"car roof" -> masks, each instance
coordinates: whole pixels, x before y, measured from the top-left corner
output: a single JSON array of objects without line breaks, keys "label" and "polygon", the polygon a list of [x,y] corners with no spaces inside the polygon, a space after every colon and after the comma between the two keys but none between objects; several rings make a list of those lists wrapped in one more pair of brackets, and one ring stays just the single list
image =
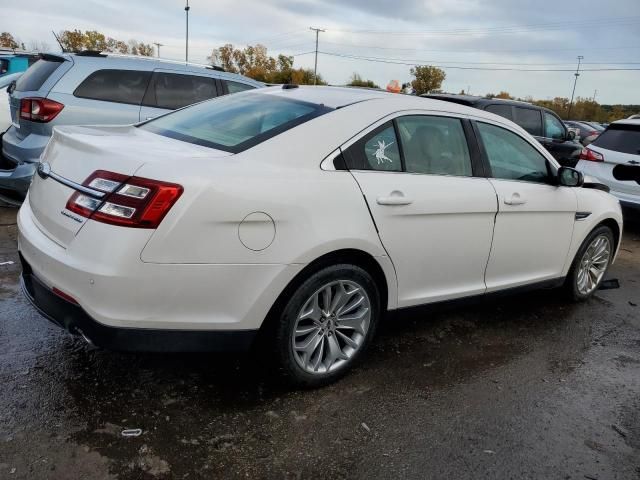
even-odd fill
[{"label": "car roof", "polygon": [[615,121],[610,123],[610,125],[617,125],[621,124],[626,125],[634,125],[639,126],[640,124],[640,119],[623,119],[621,120]]},{"label": "car roof", "polygon": [[257,90],[252,90],[250,94],[262,94],[275,95],[327,106],[336,109],[367,101],[385,101],[390,103],[399,110],[428,110],[461,114],[490,119],[496,122],[513,124],[509,120],[494,114],[468,106],[436,99],[404,94],[392,93],[385,91],[354,87],[322,86],[275,86]]},{"label": "car roof", "polygon": [[252,84],[256,86],[264,86],[264,83],[241,75],[225,71],[221,68],[203,64],[136,55],[128,55],[108,52],[86,51],[75,53],[48,53],[40,55],[46,58],[59,58],[76,63],[88,63],[99,68],[103,65],[107,65],[112,61],[117,61],[120,68],[124,66],[127,68],[135,68],[136,65],[145,65],[145,70],[151,70],[155,68],[166,68],[171,70],[175,70],[189,72],[195,72],[199,70],[205,70],[213,76],[228,80],[237,80],[243,83]]}]

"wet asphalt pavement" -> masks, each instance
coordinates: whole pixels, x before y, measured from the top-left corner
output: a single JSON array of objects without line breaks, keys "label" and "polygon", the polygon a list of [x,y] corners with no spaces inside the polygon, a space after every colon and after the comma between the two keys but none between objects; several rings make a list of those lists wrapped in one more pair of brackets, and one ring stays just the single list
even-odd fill
[{"label": "wet asphalt pavement", "polygon": [[[281,385],[256,356],[122,354],[94,349],[48,323],[36,313],[19,291],[14,209],[0,208],[0,262],[15,261],[0,268],[0,479],[386,478],[443,478],[640,479],[640,225],[628,225],[620,254],[609,276],[620,279],[621,289],[601,291],[586,304],[568,303],[558,291],[546,290],[469,305],[404,313],[385,321],[363,365],[335,385],[315,391],[292,391]],[[122,429],[142,428],[139,437],[122,437]]]}]

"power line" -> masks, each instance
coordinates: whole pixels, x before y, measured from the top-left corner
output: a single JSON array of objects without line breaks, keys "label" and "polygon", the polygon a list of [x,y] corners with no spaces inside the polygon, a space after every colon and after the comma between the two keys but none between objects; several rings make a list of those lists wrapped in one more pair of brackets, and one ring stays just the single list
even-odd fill
[{"label": "power line", "polygon": [[602,27],[616,25],[636,24],[640,18],[637,15],[632,17],[613,17],[601,19],[584,20],[564,22],[543,23],[524,25],[516,25],[475,29],[433,29],[422,31],[361,29],[357,30],[349,29],[326,29],[330,32],[357,34],[396,35],[402,36],[425,35],[444,35],[442,36],[455,35],[492,34],[506,34],[521,33],[531,31],[564,29],[570,27]]},{"label": "power line", "polygon": [[[495,68],[468,66],[455,66],[436,64],[429,61],[417,60],[395,59],[385,59],[378,57],[370,57],[355,55],[336,53],[338,52],[326,52],[320,51],[317,53],[325,55],[344,58],[381,63],[402,65],[413,66],[423,64],[427,64],[441,68],[446,69],[473,70],[488,71],[510,71],[533,72],[572,72],[574,69],[533,69],[511,68],[503,68],[499,67]],[[640,68],[592,68],[580,70],[584,72],[607,71],[640,71]]]}]

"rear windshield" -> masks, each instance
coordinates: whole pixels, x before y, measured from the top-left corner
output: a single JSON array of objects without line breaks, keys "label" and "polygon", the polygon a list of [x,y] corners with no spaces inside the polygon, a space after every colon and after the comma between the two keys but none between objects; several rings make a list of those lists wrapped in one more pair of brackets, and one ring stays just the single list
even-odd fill
[{"label": "rear windshield", "polygon": [[611,124],[593,143],[593,145],[609,150],[630,154],[640,154],[640,125],[616,124]]},{"label": "rear windshield", "polygon": [[57,61],[46,59],[40,59],[30,67],[27,70],[20,78],[17,82],[15,90],[23,92],[39,90],[50,75],[62,64],[62,60]]},{"label": "rear windshield", "polygon": [[195,105],[155,119],[140,126],[144,130],[179,140],[235,153],[248,149],[270,138],[327,112],[333,110],[323,105],[299,101],[274,95],[246,92],[221,97]]}]

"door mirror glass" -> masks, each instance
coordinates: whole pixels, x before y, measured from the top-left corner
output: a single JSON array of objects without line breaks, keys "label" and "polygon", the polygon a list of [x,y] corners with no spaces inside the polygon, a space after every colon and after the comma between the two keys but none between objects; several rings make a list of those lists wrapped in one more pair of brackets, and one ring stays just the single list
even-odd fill
[{"label": "door mirror glass", "polygon": [[584,177],[582,173],[572,168],[568,167],[561,167],[558,171],[558,176],[559,184],[563,186],[574,187],[579,187],[583,185],[584,181]]},{"label": "door mirror glass", "polygon": [[574,130],[568,130],[567,133],[567,139],[572,141],[575,140],[576,136],[576,134]]}]

